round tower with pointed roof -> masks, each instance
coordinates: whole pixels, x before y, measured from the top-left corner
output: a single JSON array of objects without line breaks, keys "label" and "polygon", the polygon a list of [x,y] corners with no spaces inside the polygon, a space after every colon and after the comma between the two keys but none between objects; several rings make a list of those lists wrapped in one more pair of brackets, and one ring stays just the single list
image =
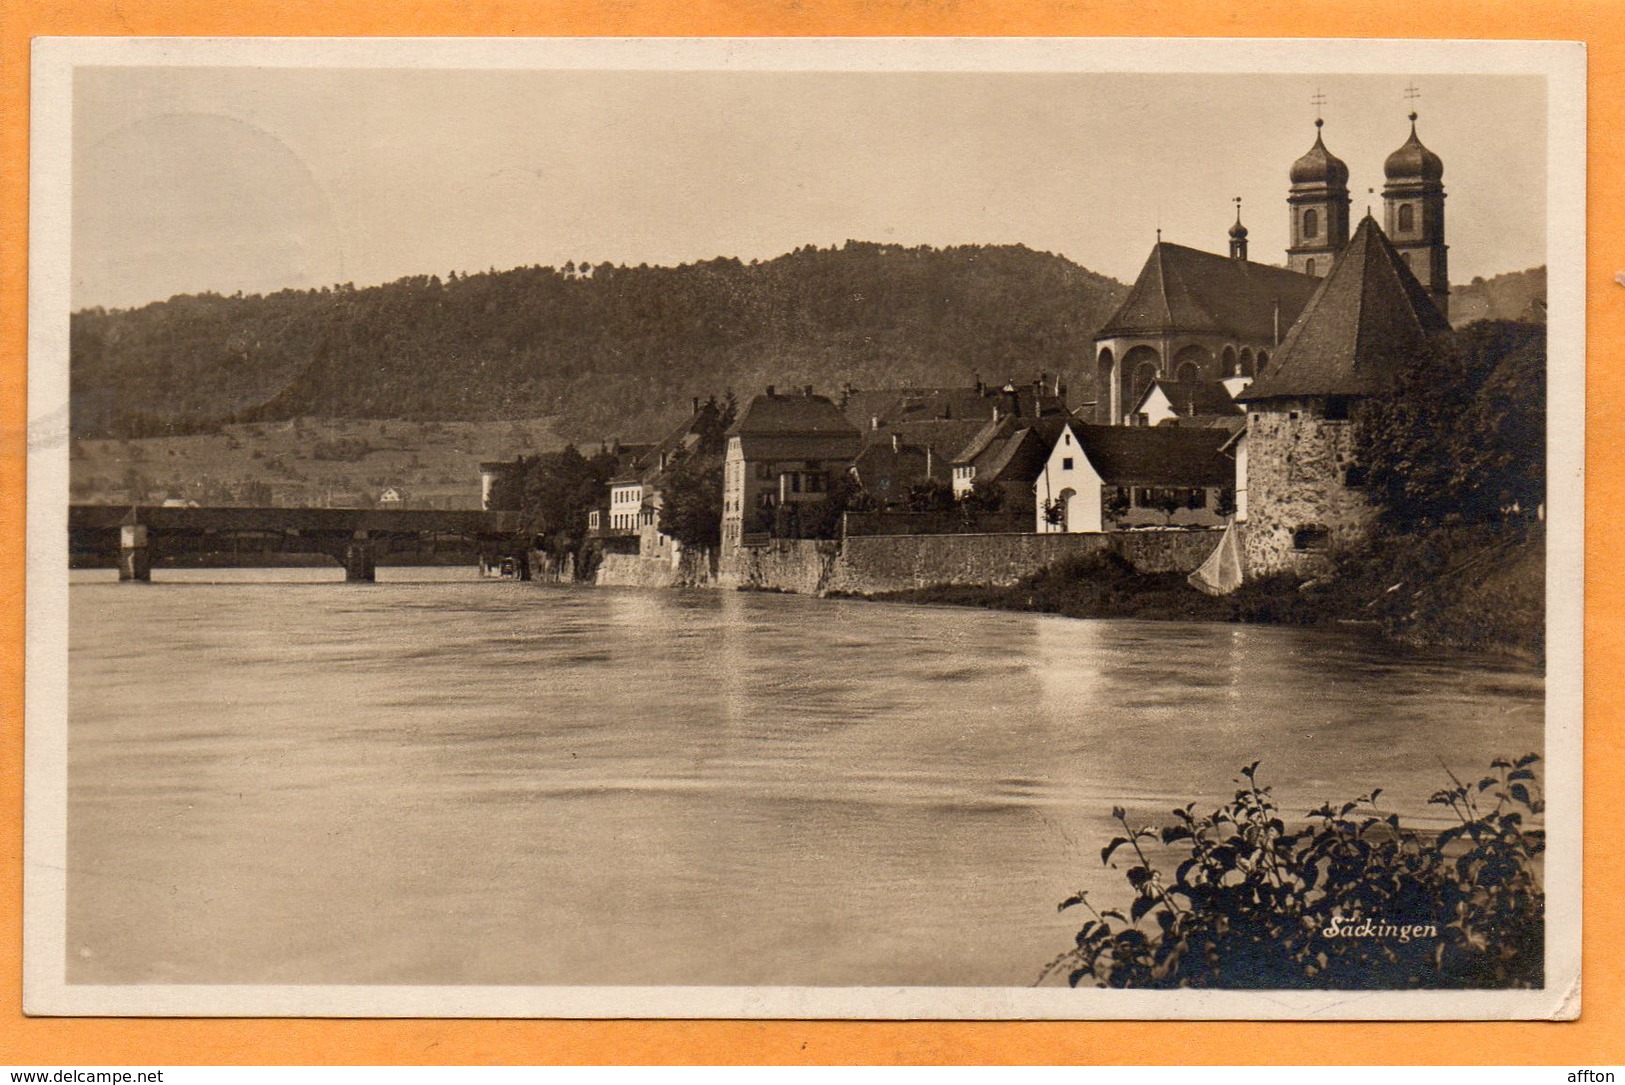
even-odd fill
[{"label": "round tower with pointed roof", "polygon": [[1427,291],[1442,315],[1448,316],[1449,289],[1442,159],[1420,142],[1416,130],[1417,112],[1409,113],[1411,128],[1408,140],[1385,160],[1384,171],[1385,231],[1403,261]]},{"label": "round tower with pointed roof", "polygon": [[1288,197],[1290,220],[1290,245],[1287,251],[1289,269],[1322,278],[1329,273],[1332,264],[1350,237],[1350,199],[1347,188],[1349,173],[1347,166],[1327,149],[1321,137],[1322,119],[1316,118],[1316,143],[1292,165],[1290,172],[1291,189]]}]

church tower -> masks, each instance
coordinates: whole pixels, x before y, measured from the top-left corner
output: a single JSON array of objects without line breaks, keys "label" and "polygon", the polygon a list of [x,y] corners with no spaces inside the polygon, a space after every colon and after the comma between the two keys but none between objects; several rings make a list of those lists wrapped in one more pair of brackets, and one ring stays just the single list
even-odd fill
[{"label": "church tower", "polygon": [[1412,125],[1409,140],[1386,159],[1383,197],[1385,204],[1385,231],[1401,258],[1429,294],[1440,313],[1448,317],[1449,291],[1442,159],[1419,142],[1416,132],[1417,113],[1408,114]]},{"label": "church tower", "polygon": [[1291,188],[1288,199],[1290,218],[1290,245],[1287,251],[1289,269],[1316,277],[1329,275],[1334,260],[1348,242],[1350,230],[1350,199],[1347,187],[1349,173],[1347,165],[1327,150],[1319,134],[1324,120],[1316,118],[1317,135],[1313,147],[1292,165],[1290,173]]},{"label": "church tower", "polygon": [[1232,259],[1245,262],[1248,257],[1248,229],[1242,224],[1240,215],[1241,197],[1235,197],[1233,201],[1236,206],[1236,221],[1228,231],[1230,255]]}]

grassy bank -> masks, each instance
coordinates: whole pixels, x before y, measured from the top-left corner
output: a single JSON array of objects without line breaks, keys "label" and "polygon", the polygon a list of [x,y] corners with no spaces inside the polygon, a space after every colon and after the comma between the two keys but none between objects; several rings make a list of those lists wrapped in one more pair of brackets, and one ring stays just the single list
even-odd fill
[{"label": "grassy bank", "polygon": [[1383,535],[1361,551],[1338,556],[1336,575],[1308,582],[1298,575],[1279,575],[1252,581],[1228,596],[1212,597],[1196,590],[1179,574],[1141,574],[1115,553],[1091,554],[1056,563],[1008,587],[937,585],[918,589],[861,596],[872,600],[976,607],[1055,614],[1071,617],[1274,623],[1300,625],[1367,623],[1393,639],[1417,645],[1446,646],[1540,659],[1544,650],[1544,533],[1540,524],[1441,528],[1423,534]]}]

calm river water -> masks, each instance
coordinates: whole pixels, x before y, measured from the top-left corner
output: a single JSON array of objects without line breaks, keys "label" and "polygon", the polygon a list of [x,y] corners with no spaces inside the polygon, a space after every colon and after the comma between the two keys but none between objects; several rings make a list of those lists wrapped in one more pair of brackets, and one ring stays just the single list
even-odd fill
[{"label": "calm river water", "polygon": [[1138,822],[1160,821],[1176,803],[1227,799],[1238,767],[1256,759],[1292,814],[1380,786],[1399,811],[1426,816],[1429,793],[1503,755],[1541,749],[1542,681],[1538,671],[1479,658],[1398,650],[1360,634],[1264,627],[1099,621],[741,593],[590,589],[476,580],[468,570],[381,569],[379,585],[344,585],[335,570],[157,572],[153,585],[121,585],[98,573],[75,573],[71,593],[68,936],[69,982],[940,985],[1025,985],[1070,941],[1078,921],[1054,906],[1077,888],[1126,904],[1127,885],[1098,861],[1118,803]]}]

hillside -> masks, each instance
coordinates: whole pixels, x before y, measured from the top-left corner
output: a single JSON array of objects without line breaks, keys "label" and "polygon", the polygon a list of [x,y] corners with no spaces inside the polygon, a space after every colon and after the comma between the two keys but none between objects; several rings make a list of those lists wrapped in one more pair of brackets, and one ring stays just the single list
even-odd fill
[{"label": "hillside", "polygon": [[1546,268],[1542,266],[1521,271],[1504,273],[1490,278],[1476,277],[1468,284],[1456,284],[1451,287],[1450,309],[1451,322],[1456,328],[1481,319],[1506,320],[1544,323],[1547,293]]},{"label": "hillside", "polygon": [[744,396],[769,383],[836,387],[966,382],[976,373],[989,377],[1060,371],[1082,389],[1093,333],[1125,294],[1124,286],[1054,255],[1015,246],[909,248],[850,241],[838,249],[805,248],[761,264],[722,259],[677,267],[535,267],[450,277],[420,276],[362,290],[347,286],[251,296],[186,295],[132,310],[75,312],[71,325],[72,427],[77,438],[137,437],[216,432],[225,424],[285,421],[305,416],[451,421],[551,417],[560,436],[581,440],[653,434],[695,396],[733,388]]}]

